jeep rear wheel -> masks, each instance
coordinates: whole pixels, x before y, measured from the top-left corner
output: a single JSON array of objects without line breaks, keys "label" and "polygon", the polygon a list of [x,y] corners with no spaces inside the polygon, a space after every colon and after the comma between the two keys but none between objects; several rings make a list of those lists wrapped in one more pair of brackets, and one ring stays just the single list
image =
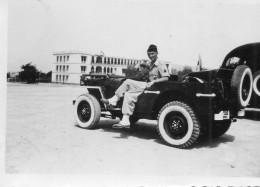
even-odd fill
[{"label": "jeep rear wheel", "polygon": [[158,131],[160,136],[165,143],[171,146],[179,148],[187,148],[194,144],[197,140],[199,136],[200,132],[200,125],[196,115],[192,108],[190,106],[183,102],[178,101],[174,101],[165,105],[160,111],[158,117]]},{"label": "jeep rear wheel", "polygon": [[250,100],[252,93],[252,86],[253,82],[252,73],[249,67],[245,65],[239,65],[235,70],[232,76],[231,83],[231,91],[234,96],[236,100],[237,107],[239,108],[243,108],[247,106]]},{"label": "jeep rear wheel", "polygon": [[101,111],[100,105],[96,98],[93,96],[89,94],[83,94],[78,97],[75,103],[74,112],[75,117],[78,125],[83,128],[90,129],[96,128],[100,119]]}]

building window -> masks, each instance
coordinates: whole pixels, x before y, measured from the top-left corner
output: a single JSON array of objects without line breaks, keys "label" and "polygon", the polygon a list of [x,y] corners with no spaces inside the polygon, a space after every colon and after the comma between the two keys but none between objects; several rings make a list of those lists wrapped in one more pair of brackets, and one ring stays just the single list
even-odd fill
[{"label": "building window", "polygon": [[102,69],[101,66],[97,66],[96,69],[96,73],[102,73]]},{"label": "building window", "polygon": [[99,55],[96,59],[96,63],[102,63],[102,59]]},{"label": "building window", "polygon": [[69,67],[68,65],[66,71],[68,72],[69,71]]},{"label": "building window", "polygon": [[62,60],[62,56],[60,56],[60,63]]},{"label": "building window", "polygon": [[56,68],[56,72],[58,72],[59,67],[57,65]]},{"label": "building window", "polygon": [[86,61],[87,57],[85,56],[81,56],[81,63],[86,63]]},{"label": "building window", "polygon": [[62,70],[62,66],[60,66],[60,73]]},{"label": "building window", "polygon": [[66,81],[68,81],[68,77],[70,76],[66,75]]},{"label": "building window", "polygon": [[81,73],[85,73],[86,71],[86,66],[81,66]]},{"label": "building window", "polygon": [[108,64],[110,64],[110,58],[108,58]]},{"label": "building window", "polygon": [[94,73],[94,66],[92,66],[91,69],[91,73]]},{"label": "building window", "polygon": [[91,63],[94,63],[94,56],[92,56],[91,61]]},{"label": "building window", "polygon": [[65,72],[65,66],[63,66],[63,72]]},{"label": "building window", "polygon": [[69,56],[67,56],[67,61],[69,61]]},{"label": "building window", "polygon": [[104,67],[104,74],[106,74],[106,67]]},{"label": "building window", "polygon": [[56,82],[58,82],[58,75],[56,75]]},{"label": "building window", "polygon": [[57,64],[59,60],[59,56],[57,56]]},{"label": "building window", "polygon": [[104,64],[106,64],[106,58],[104,58]]}]

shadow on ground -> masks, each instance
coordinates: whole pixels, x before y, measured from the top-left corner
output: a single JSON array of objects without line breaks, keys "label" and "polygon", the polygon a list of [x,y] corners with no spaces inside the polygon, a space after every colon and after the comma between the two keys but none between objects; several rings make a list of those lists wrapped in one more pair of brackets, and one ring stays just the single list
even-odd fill
[{"label": "shadow on ground", "polygon": [[112,125],[119,121],[112,121],[112,123],[108,125],[107,123],[102,123],[102,120],[99,125],[102,130],[106,132],[115,133],[120,135],[113,138],[128,138],[129,136],[133,136],[142,139],[150,140],[151,139],[158,139],[159,137],[157,132],[156,125],[151,124],[147,123],[139,122],[133,125],[132,124],[130,129],[114,129],[113,130]]},{"label": "shadow on ground", "polygon": [[[98,129],[102,130],[104,132],[113,133],[118,136],[114,136],[114,138],[116,138],[121,139],[119,138],[127,139],[127,138],[132,136],[138,138],[148,140],[154,139],[155,142],[166,146],[162,140],[161,140],[159,135],[157,131],[157,125],[153,123],[153,124],[145,122],[138,122],[134,125],[132,125],[130,129],[114,129],[113,130],[112,125],[120,121],[118,120],[100,120]],[[213,148],[217,147],[221,144],[226,144],[235,140],[234,136],[227,134],[225,134],[220,137],[216,138],[205,137],[207,136],[205,136],[199,137],[198,141],[192,146],[188,149],[192,149],[209,148]]]},{"label": "shadow on ground", "polygon": [[203,137],[205,136],[200,137],[197,142],[192,148],[196,148],[196,149],[208,147],[206,148],[213,148],[217,147],[221,144],[226,144],[230,142],[233,142],[235,139],[235,137],[231,135],[227,134],[225,134],[217,138]]}]

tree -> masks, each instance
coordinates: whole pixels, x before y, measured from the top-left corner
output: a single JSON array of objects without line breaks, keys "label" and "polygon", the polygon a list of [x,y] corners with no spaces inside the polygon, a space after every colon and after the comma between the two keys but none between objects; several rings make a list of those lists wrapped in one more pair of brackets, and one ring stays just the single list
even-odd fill
[{"label": "tree", "polygon": [[7,75],[7,79],[10,78],[10,72],[8,72]]},{"label": "tree", "polygon": [[137,75],[138,73],[138,71],[133,67],[135,66],[128,65],[125,71],[126,78],[127,77],[133,77]]},{"label": "tree", "polygon": [[20,72],[19,73],[19,78],[23,81],[27,81],[28,84],[32,83],[36,83],[38,78],[39,78],[39,72],[35,65],[31,65],[31,62],[21,66],[22,71]]},{"label": "tree", "polygon": [[184,80],[183,79],[183,76],[188,74],[189,73],[193,72],[191,67],[187,66],[184,66],[183,70],[179,71],[178,72],[177,74],[180,81]]}]

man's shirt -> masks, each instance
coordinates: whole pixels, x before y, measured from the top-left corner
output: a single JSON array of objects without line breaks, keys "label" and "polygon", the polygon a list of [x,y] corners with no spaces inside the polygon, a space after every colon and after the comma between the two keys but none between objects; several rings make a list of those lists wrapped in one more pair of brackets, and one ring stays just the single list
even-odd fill
[{"label": "man's shirt", "polygon": [[151,81],[164,77],[170,77],[167,66],[158,60],[158,57],[157,59],[153,65],[151,67],[151,62],[148,62],[149,73],[149,77],[150,81]]}]

